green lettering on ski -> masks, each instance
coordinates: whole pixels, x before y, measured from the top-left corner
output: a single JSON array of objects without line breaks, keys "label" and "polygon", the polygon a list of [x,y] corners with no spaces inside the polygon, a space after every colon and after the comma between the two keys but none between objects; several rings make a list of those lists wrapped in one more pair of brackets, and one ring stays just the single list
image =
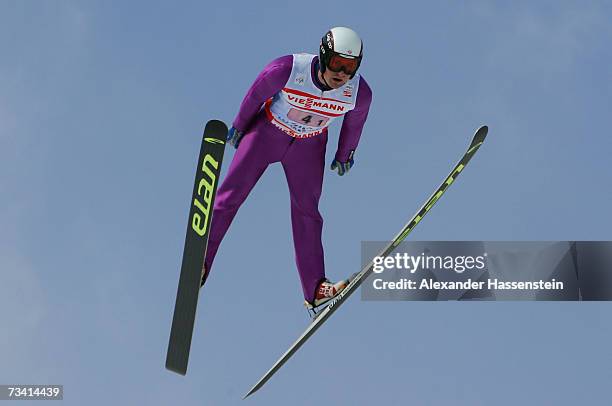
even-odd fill
[{"label": "green lettering on ski", "polygon": [[197,190],[197,195],[202,199],[195,198],[193,204],[199,210],[194,213],[192,220],[192,229],[200,236],[204,236],[208,228],[210,214],[211,204],[216,178],[215,172],[211,168],[217,170],[220,164],[211,155],[207,154],[203,161],[202,167],[203,177],[200,179]]}]

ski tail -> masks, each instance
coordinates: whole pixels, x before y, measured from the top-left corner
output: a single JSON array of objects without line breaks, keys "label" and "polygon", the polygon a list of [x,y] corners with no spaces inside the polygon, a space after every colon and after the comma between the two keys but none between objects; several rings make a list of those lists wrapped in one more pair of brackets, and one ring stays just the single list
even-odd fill
[{"label": "ski tail", "polygon": [[181,375],[186,375],[200,286],[202,269],[206,252],[212,216],[213,206],[220,175],[226,138],[228,130],[226,125],[222,122],[217,120],[210,120],[204,130],[193,189],[179,281],[166,360],[166,368]]},{"label": "ski tail", "polygon": [[[249,396],[261,388],[283,365],[333,313],[363,282],[372,272],[374,262],[370,262],[352,279],[348,286],[325,307],[308,326],[299,338],[293,344],[260,379],[245,395],[243,399]],[[482,126],[476,132],[467,150],[448,176],[398,234],[381,252],[379,256],[384,257],[388,256],[410,233],[444,193],[468,163],[483,143],[488,133],[488,126]]]}]

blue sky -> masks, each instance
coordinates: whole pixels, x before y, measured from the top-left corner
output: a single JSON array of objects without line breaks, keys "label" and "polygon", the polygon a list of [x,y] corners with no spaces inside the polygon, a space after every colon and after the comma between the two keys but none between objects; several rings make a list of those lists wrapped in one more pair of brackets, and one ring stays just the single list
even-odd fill
[{"label": "blue sky", "polygon": [[[276,56],[304,51],[316,52],[321,35],[331,26],[346,25],[358,30],[365,42],[361,72],[373,88],[374,100],[351,174],[341,178],[327,170],[321,203],[328,275],[335,280],[359,269],[361,241],[391,239],[451,169],[479,124],[490,125],[489,138],[469,167],[409,238],[421,240],[610,240],[612,177],[609,164],[612,92],[611,5],[605,2],[360,2],[304,5],[281,2],[171,2],[7,1],[0,2],[0,317],[0,383],[64,383],[66,405],[153,405],[310,404],[521,405],[609,404],[608,380],[612,369],[610,306],[606,303],[462,303],[362,302],[355,295],[261,391],[245,402],[240,398],[307,325],[293,259],[287,186],[280,165],[270,167],[238,214],[217,256],[214,272],[201,296],[188,376],[182,378],[163,369],[196,159],[203,124],[213,117],[231,123],[244,94],[261,68]],[[338,125],[329,133],[328,164],[334,156]]]}]

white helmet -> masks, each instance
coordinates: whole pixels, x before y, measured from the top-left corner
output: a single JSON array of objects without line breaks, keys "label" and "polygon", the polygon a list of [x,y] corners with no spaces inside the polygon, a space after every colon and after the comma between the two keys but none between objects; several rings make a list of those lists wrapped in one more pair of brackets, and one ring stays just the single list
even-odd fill
[{"label": "white helmet", "polygon": [[363,51],[363,46],[362,41],[356,32],[349,28],[343,27],[336,27],[329,30],[323,37],[321,41],[319,58],[320,60],[321,72],[324,73],[326,69],[336,72],[344,71],[348,75],[353,78],[361,62]]}]

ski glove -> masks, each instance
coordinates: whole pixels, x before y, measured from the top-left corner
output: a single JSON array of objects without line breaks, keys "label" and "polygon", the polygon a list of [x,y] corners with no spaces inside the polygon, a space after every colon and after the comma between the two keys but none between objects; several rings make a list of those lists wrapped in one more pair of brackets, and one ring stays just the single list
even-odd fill
[{"label": "ski glove", "polygon": [[238,148],[240,142],[244,134],[239,131],[232,126],[229,130],[227,136],[227,142],[236,148]]},{"label": "ski glove", "polygon": [[331,170],[337,170],[338,176],[342,176],[346,173],[348,173],[350,169],[354,166],[354,158],[353,160],[354,151],[351,151],[350,155],[349,156],[349,160],[346,162],[341,162],[335,159],[333,161],[331,165]]}]

